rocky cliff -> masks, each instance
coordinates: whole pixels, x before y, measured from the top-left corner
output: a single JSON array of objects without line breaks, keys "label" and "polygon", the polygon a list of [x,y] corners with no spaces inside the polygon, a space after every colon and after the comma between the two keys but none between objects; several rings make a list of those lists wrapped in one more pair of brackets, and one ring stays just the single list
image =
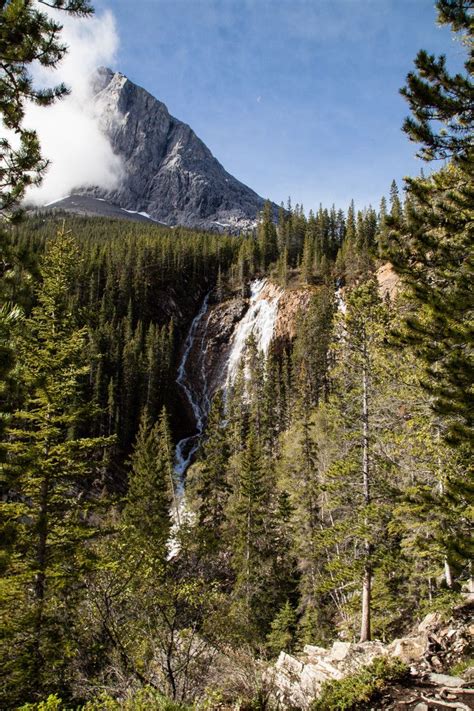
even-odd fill
[{"label": "rocky cliff", "polygon": [[306,288],[285,290],[266,279],[252,281],[249,298],[234,296],[217,303],[210,303],[197,327],[187,361],[187,375],[190,385],[197,400],[203,403],[209,403],[217,389],[230,385],[235,378],[241,359],[245,359],[247,339],[252,335],[256,340],[258,349],[266,354],[270,344],[288,343],[295,337],[296,323],[300,312],[307,307],[311,298],[311,291]]},{"label": "rocky cliff", "polygon": [[95,107],[102,128],[110,140],[113,150],[123,161],[123,175],[118,188],[109,191],[95,187],[78,190],[79,194],[86,194],[133,212],[145,214],[157,221],[167,224],[235,232],[253,227],[264,202],[262,198],[227,172],[189,126],[170,115],[166,106],[122,74],[101,67],[94,78]]},{"label": "rocky cliff", "polygon": [[248,298],[234,295],[218,302],[212,301],[213,293],[207,294],[191,325],[182,349],[177,381],[182,391],[183,421],[194,423],[194,428],[182,433],[185,437],[177,443],[175,472],[183,485],[185,474],[199,445],[200,439],[204,431],[212,399],[218,389],[228,390],[235,380],[241,362],[245,363],[248,339],[252,336],[259,351],[266,354],[271,346],[286,343],[294,338],[297,318],[301,310],[307,307],[310,299],[309,289],[285,290],[266,279],[256,279],[249,285],[250,293]]}]

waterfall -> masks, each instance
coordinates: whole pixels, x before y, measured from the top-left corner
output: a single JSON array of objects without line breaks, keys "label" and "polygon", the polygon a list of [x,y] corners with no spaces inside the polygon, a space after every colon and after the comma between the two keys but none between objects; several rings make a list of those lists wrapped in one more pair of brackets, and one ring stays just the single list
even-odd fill
[{"label": "waterfall", "polygon": [[252,281],[249,307],[244,317],[237,326],[233,337],[231,350],[228,358],[226,383],[227,387],[233,384],[241,361],[244,355],[248,339],[251,335],[255,337],[258,349],[267,354],[274,332],[278,309],[278,303],[283,292],[281,289],[274,290],[273,294],[265,296],[264,291],[269,282],[264,279]]},{"label": "waterfall", "polygon": [[335,297],[336,301],[337,310],[345,316],[347,309],[346,301],[345,303],[342,285],[343,283],[341,279],[338,279],[336,283]]},{"label": "waterfall", "polygon": [[338,311],[342,313],[344,315],[346,314],[347,308],[346,303],[344,299],[342,290],[339,286],[335,292],[335,295],[336,303]]},{"label": "waterfall", "polygon": [[[205,426],[210,407],[210,387],[208,382],[207,343],[207,322],[203,324],[209,305],[209,294],[207,294],[198,313],[192,322],[186,338],[176,381],[190,405],[195,419],[195,433],[179,441],[176,446],[174,470],[177,484],[177,494],[182,495],[184,487],[184,476],[198,448]],[[255,337],[258,349],[266,355],[273,337],[278,310],[278,303],[283,291],[264,279],[252,281],[250,288],[249,306],[244,316],[235,328],[230,345],[227,361],[224,365],[220,382],[223,387],[233,385],[241,360],[244,356],[248,339],[251,335]]]},{"label": "waterfall", "polygon": [[[176,381],[184,393],[191,407],[195,420],[195,434],[180,440],[176,445],[174,466],[177,499],[172,513],[173,523],[168,544],[168,557],[173,558],[178,552],[180,547],[178,533],[183,521],[191,521],[193,516],[187,507],[184,492],[184,480],[186,472],[199,446],[209,412],[211,399],[210,392],[213,388],[209,386],[207,354],[208,342],[208,321],[203,322],[208,312],[209,294],[205,298],[198,313],[192,322],[186,338]],[[266,280],[256,280],[251,283],[249,306],[244,316],[234,329],[227,360],[223,366],[222,375],[219,381],[220,386],[228,386],[233,383],[241,360],[245,354],[246,344],[250,334],[256,338],[258,349],[266,354],[273,338],[278,308],[278,303],[283,291],[273,286]]]},{"label": "waterfall", "polygon": [[175,464],[174,469],[176,476],[178,488],[178,493],[182,493],[184,485],[184,475],[191,462],[192,458],[199,446],[200,438],[203,432],[210,404],[207,386],[206,373],[204,365],[205,348],[201,348],[199,361],[200,365],[198,376],[196,383],[200,387],[192,387],[189,380],[187,367],[190,354],[193,347],[198,329],[208,309],[209,295],[207,294],[197,315],[193,320],[185,341],[183,355],[178,370],[178,375],[176,381],[183,391],[192,409],[195,419],[196,433],[179,441],[175,451]]}]

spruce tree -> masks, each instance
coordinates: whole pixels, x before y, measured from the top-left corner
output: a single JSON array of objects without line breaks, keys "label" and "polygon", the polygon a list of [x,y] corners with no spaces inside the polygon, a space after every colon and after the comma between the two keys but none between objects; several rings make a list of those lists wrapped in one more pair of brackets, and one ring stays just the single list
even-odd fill
[{"label": "spruce tree", "polygon": [[124,510],[124,519],[141,547],[151,548],[154,556],[161,564],[165,557],[171,529],[171,509],[173,498],[173,449],[166,410],[162,410],[159,421],[152,425],[146,412],[142,417],[131,459],[131,466],[126,503]]},{"label": "spruce tree", "polygon": [[271,624],[271,630],[267,637],[266,645],[272,655],[278,656],[281,651],[291,652],[292,650],[296,627],[296,613],[288,600],[279,611]]},{"label": "spruce tree", "polygon": [[230,486],[227,477],[227,466],[230,453],[225,426],[224,402],[222,392],[218,390],[213,400],[207,424],[207,435],[202,446],[202,465],[197,484],[197,494],[200,500],[198,511],[199,535],[203,540],[204,548],[211,551],[216,551],[222,540],[226,505],[230,490]]},{"label": "spruce tree", "polygon": [[[68,90],[64,84],[51,88],[38,89],[34,86],[29,69],[35,61],[47,68],[55,68],[67,51],[67,47],[61,42],[61,26],[31,0],[24,0],[20,2],[3,2],[0,7],[0,54],[1,58],[0,105],[0,115],[6,128],[16,133],[19,138],[19,146],[15,146],[10,140],[4,137],[0,141],[0,213],[8,213],[20,203],[28,186],[39,183],[48,164],[42,157],[36,132],[24,127],[25,108],[28,101],[44,106],[65,95]],[[90,15],[93,10],[88,0],[38,0],[38,4],[65,11],[78,16]]]},{"label": "spruce tree", "polygon": [[50,242],[42,263],[41,273],[43,281],[37,292],[38,304],[18,335],[17,350],[24,387],[22,407],[14,412],[7,431],[6,448],[7,456],[3,471],[6,494],[2,507],[2,516],[10,522],[14,537],[12,544],[14,554],[10,558],[2,591],[2,610],[10,615],[7,629],[11,639],[2,639],[5,669],[10,676],[8,694],[23,693],[22,698],[38,698],[44,693],[67,685],[74,655],[71,638],[76,621],[74,608],[86,571],[94,564],[94,552],[87,542],[98,534],[91,517],[94,504],[90,489],[92,482],[100,473],[100,451],[111,441],[105,438],[86,439],[78,434],[86,409],[83,394],[88,367],[86,357],[87,334],[85,329],[77,327],[70,305],[70,296],[79,259],[78,246],[70,235],[63,233]]},{"label": "spruce tree", "polygon": [[251,423],[244,450],[241,454],[237,485],[228,515],[232,521],[234,531],[233,552],[233,567],[236,577],[236,583],[234,593],[238,607],[242,615],[243,630],[249,641],[253,639],[259,627],[269,614],[261,595],[266,575],[266,543],[265,532],[268,513],[268,490],[266,484],[266,471],[254,424]]},{"label": "spruce tree", "polygon": [[472,228],[474,195],[473,172],[473,87],[472,2],[461,3],[450,0],[440,0],[437,4],[439,22],[451,25],[454,32],[461,35],[466,47],[465,75],[448,73],[444,56],[438,58],[421,51],[416,60],[417,72],[410,73],[402,93],[408,100],[413,115],[405,121],[404,129],[410,139],[421,144],[420,155],[426,160],[450,158],[451,162],[438,172],[427,178],[407,179],[408,204],[406,225],[393,219],[391,258],[397,270],[408,284],[420,314],[411,314],[407,320],[408,332],[405,340],[410,340],[426,364],[427,377],[424,384],[432,391],[436,410],[446,418],[445,436],[450,441],[469,448],[472,442],[472,412],[469,400],[473,374],[472,356],[469,345],[472,334],[470,319],[473,307],[472,287]]}]

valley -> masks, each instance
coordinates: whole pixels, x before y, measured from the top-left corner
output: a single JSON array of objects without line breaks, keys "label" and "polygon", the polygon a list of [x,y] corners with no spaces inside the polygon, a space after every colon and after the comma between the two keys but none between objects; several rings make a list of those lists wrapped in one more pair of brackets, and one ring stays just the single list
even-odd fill
[{"label": "valley", "polygon": [[[214,3],[115,3],[114,12],[102,6],[95,18],[89,0],[9,0],[0,4],[0,366],[0,709],[21,711],[469,711],[474,700],[474,616],[472,437],[473,36],[472,0],[436,0],[438,31],[425,35],[441,47],[445,30],[458,42],[451,74],[445,57],[420,50],[407,76],[402,50],[418,42],[424,3],[345,3]],[[147,77],[156,94],[198,121],[199,132],[273,196],[291,179],[313,207],[267,200],[228,172],[188,124],[172,116],[164,103],[112,65],[118,56],[131,78]],[[399,144],[398,105],[385,95],[402,70],[406,80],[399,97],[409,114],[401,127],[427,169],[384,185],[381,176],[398,175],[410,164]],[[119,48],[117,21],[141,32]]]}]

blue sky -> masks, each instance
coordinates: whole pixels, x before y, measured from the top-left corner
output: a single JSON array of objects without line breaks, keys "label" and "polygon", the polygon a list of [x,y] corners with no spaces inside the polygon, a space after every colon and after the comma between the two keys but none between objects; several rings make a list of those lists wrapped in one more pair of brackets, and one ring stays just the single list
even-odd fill
[{"label": "blue sky", "polygon": [[436,26],[433,0],[134,0],[95,0],[96,11],[109,7],[115,15],[121,40],[115,68],[162,100],[173,115],[189,124],[228,171],[262,195],[278,203],[290,196],[307,210],[334,203],[344,209],[353,197],[359,207],[378,204],[394,177],[401,186],[403,175],[418,173],[422,163],[414,158],[416,148],[400,130],[408,108],[398,92],[419,48],[446,55],[456,65],[463,56],[462,47],[454,41],[448,28]]}]

